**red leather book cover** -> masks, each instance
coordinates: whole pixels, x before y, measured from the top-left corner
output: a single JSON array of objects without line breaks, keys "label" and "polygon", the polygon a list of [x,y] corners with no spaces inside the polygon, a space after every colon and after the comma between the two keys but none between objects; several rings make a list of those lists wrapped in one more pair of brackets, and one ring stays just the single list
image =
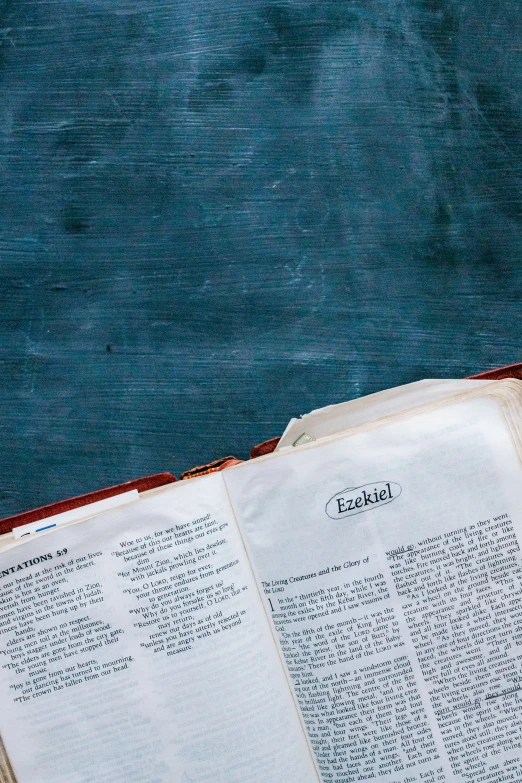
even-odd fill
[{"label": "red leather book cover", "polygon": [[522,362],[491,370],[489,370],[469,377],[472,379],[487,380],[499,380],[509,378],[513,378],[522,380]]}]

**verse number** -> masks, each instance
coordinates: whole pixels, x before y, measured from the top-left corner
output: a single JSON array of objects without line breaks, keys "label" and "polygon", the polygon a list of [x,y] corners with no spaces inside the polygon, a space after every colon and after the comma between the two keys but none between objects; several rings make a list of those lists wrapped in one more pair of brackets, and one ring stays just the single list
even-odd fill
[{"label": "verse number", "polygon": [[57,553],[56,553],[58,557],[66,555],[68,550],[67,549],[67,548],[62,549],[64,550],[57,550]]}]

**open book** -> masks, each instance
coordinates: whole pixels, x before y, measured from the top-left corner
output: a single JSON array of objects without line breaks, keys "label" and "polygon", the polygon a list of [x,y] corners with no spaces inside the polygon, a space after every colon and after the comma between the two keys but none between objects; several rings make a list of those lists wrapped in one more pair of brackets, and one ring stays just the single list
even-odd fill
[{"label": "open book", "polygon": [[522,781],[522,381],[504,380],[443,386],[435,393],[381,399],[317,412],[290,426],[309,435],[308,441],[218,473],[126,496],[119,507],[101,511],[86,505],[83,519],[57,516],[48,530],[21,529],[0,539],[0,782],[7,783],[339,783],[383,779],[390,783]]}]

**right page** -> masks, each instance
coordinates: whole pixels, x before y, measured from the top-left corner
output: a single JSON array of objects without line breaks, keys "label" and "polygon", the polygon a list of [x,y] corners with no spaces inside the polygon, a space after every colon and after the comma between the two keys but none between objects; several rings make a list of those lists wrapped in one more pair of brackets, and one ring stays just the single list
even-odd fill
[{"label": "right page", "polygon": [[519,383],[510,381],[488,387],[493,392],[464,395],[456,401],[374,427],[232,468],[224,477],[281,645],[323,780],[344,783],[382,778],[391,783],[459,781],[497,783],[522,780],[522,575],[519,543],[522,539],[522,478],[518,452],[516,415],[520,404]]}]

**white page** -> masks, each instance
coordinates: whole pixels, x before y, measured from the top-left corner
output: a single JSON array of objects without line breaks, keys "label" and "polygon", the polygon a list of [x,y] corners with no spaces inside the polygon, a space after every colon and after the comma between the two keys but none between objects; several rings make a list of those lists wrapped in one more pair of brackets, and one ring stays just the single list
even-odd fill
[{"label": "white page", "polygon": [[248,783],[317,782],[317,776],[271,631],[258,594],[220,474],[186,484],[84,522],[41,535],[0,555],[0,732],[19,783]]},{"label": "white page", "polygon": [[465,379],[427,379],[379,392],[360,398],[315,410],[289,422],[276,448],[278,451],[292,446],[297,439],[305,433],[312,439],[316,440],[383,417],[397,414],[408,409],[488,385],[493,381]]},{"label": "white page", "polygon": [[324,780],[337,783],[381,777],[394,783],[444,781],[501,783],[522,780],[521,683],[522,677],[522,571],[519,544],[522,539],[522,486],[519,462],[497,400],[480,397],[358,434],[270,456],[227,472],[225,480],[280,639]]}]

